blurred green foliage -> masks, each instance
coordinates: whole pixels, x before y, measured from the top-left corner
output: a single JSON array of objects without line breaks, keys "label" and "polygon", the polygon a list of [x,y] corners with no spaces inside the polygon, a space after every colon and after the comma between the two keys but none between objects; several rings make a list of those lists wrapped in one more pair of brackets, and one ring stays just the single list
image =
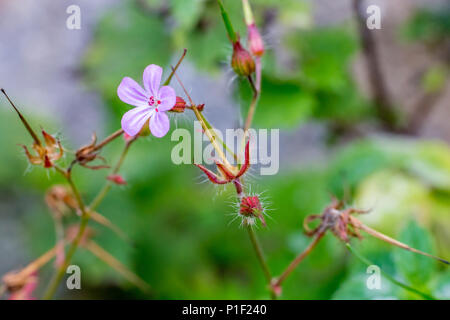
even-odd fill
[{"label": "blurred green foliage", "polygon": [[403,28],[402,32],[406,38],[414,41],[437,42],[448,40],[450,35],[450,6],[447,4],[438,9],[425,9],[419,10],[411,17]]},{"label": "blurred green foliage", "polygon": [[[94,240],[154,287],[154,294],[144,295],[106,265],[81,248],[73,261],[83,269],[83,284],[90,289],[84,295],[104,298],[221,299],[268,298],[265,281],[245,232],[234,219],[236,208],[233,190],[229,187],[214,188],[208,183],[198,183],[203,178],[193,166],[175,166],[170,160],[171,149],[176,143],[166,139],[142,138],[133,146],[122,171],[129,184],[124,187],[114,187],[98,210],[124,230],[131,240],[124,241],[104,227],[91,223],[97,232]],[[302,222],[305,215],[321,212],[334,194],[359,207],[374,209],[371,213],[362,217],[368,224],[421,250],[449,257],[450,203],[450,150],[447,144],[390,138],[386,139],[373,138],[355,141],[340,149],[323,164],[281,171],[279,175],[250,182],[254,192],[266,194],[270,205],[268,228],[258,229],[272,271],[276,276],[311,240],[302,233]],[[297,128],[300,123],[313,119],[348,124],[371,116],[370,105],[360,94],[349,73],[351,57],[359,50],[355,36],[348,25],[329,28],[312,28],[308,4],[298,1],[261,0],[255,5],[258,21],[264,26],[263,15],[273,9],[278,15],[279,23],[292,32],[272,43],[291,53],[293,60],[287,65],[280,63],[272,49],[264,59],[263,93],[255,120],[259,127]],[[103,17],[84,61],[86,82],[101,94],[111,113],[110,130],[118,128],[120,117],[127,108],[117,97],[116,87],[124,75],[140,79],[142,71],[150,62],[167,67],[170,58],[184,47],[189,48],[187,60],[214,76],[227,60],[230,50],[215,1],[170,1],[146,0],[146,12],[133,1],[124,2]],[[295,270],[283,287],[283,299],[414,299],[419,298],[382,278],[382,290],[368,290],[366,267],[353,257],[337,239],[328,234],[309,257]],[[450,298],[448,270],[434,261],[392,247],[367,235],[362,242],[354,241],[354,246],[392,276],[439,298]],[[15,115],[2,107],[0,118],[0,145],[2,149],[0,168],[0,189],[14,189],[13,201],[41,193],[53,183],[57,173],[51,173],[48,180],[43,169],[37,168],[23,177],[27,164],[16,144],[31,142]],[[53,224],[49,215],[39,198],[32,203],[36,209],[25,215],[34,256],[54,245]],[[74,172],[76,182],[88,202],[105,181],[106,173],[76,168]],[[224,1],[242,37],[246,35],[239,1]],[[109,160],[118,155],[124,143],[120,139],[109,146],[103,155]],[[242,83],[234,97],[247,106],[248,90]],[[169,2],[169,17],[157,9]],[[57,130],[54,124],[45,123],[46,128]],[[76,221],[76,217],[69,217],[67,223]]]}]

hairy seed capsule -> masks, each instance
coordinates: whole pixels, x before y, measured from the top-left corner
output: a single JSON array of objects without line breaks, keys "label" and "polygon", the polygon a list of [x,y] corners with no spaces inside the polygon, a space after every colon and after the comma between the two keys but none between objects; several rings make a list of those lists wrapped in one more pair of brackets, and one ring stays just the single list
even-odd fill
[{"label": "hairy seed capsule", "polygon": [[240,41],[236,41],[233,45],[233,53],[232,58],[231,65],[233,69],[238,75],[245,76],[250,76],[255,70],[255,63],[250,53],[246,49],[242,47]]}]

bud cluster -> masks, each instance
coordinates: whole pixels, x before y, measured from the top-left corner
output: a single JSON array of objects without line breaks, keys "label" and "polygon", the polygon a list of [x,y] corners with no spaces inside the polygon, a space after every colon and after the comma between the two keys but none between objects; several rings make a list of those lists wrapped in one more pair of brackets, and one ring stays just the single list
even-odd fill
[{"label": "bud cluster", "polygon": [[254,225],[256,217],[260,220],[265,227],[266,223],[264,217],[264,209],[262,203],[257,195],[253,195],[251,196],[245,196],[241,198],[240,203],[239,209],[239,213],[243,220],[243,223],[247,225]]}]

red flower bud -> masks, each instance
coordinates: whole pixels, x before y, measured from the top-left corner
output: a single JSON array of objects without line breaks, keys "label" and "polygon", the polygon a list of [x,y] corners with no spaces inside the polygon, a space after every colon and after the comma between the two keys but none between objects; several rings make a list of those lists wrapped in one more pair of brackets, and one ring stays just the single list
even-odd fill
[{"label": "red flower bud", "polygon": [[107,181],[108,180],[118,185],[126,185],[127,183],[125,179],[120,175],[116,174],[112,174],[107,177]]},{"label": "red flower bud", "polygon": [[252,24],[248,26],[248,46],[250,51],[254,56],[261,57],[264,53],[265,52],[264,43],[260,34],[255,24]]},{"label": "red flower bud", "polygon": [[130,142],[133,138],[134,140],[134,136],[131,136],[129,135],[125,132],[124,131],[123,137],[125,141],[126,142]]},{"label": "red flower bud", "polygon": [[[254,218],[259,218],[264,226],[266,225],[265,221],[263,216],[264,210],[258,197],[259,196],[246,196],[241,199],[240,210],[240,214],[246,218]],[[246,223],[253,223],[248,221],[251,219],[248,219]]]},{"label": "red flower bud", "polygon": [[255,216],[259,215],[262,211],[262,207],[260,203],[259,198],[256,196],[249,196],[247,197],[243,197],[241,201],[240,209],[240,213],[245,216]]},{"label": "red flower bud", "polygon": [[233,52],[231,64],[232,67],[237,74],[243,76],[250,76],[255,70],[255,63],[250,53],[245,49],[241,45],[240,41],[236,41],[233,45]]},{"label": "red flower bud", "polygon": [[176,102],[172,109],[168,110],[171,112],[179,113],[183,113],[184,112],[186,107],[186,103],[185,100],[180,97],[177,96],[176,98]]}]

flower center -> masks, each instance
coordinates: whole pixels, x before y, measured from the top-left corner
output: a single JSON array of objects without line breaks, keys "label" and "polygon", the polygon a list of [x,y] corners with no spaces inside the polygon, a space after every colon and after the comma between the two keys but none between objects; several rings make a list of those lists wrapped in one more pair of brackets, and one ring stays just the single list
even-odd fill
[{"label": "flower center", "polygon": [[[161,104],[161,100],[157,100],[153,97],[155,96],[151,96],[148,101],[148,105],[151,106],[157,106]],[[158,111],[157,109],[156,107],[156,111]]]}]

